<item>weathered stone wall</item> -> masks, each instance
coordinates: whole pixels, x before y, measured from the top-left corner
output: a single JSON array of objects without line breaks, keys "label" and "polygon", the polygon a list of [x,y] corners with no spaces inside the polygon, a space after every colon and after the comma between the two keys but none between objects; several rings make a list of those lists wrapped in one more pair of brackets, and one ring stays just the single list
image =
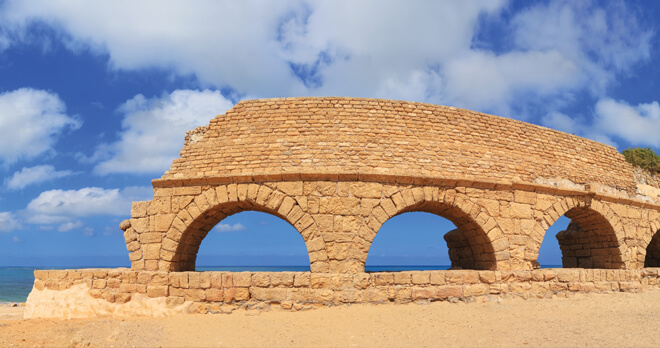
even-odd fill
[{"label": "weathered stone wall", "polygon": [[463,270],[392,272],[345,274],[297,272],[153,272],[122,269],[96,269],[35,271],[35,285],[26,305],[26,317],[87,317],[141,315],[159,316],[183,313],[227,313],[240,308],[263,310],[278,308],[289,310],[301,310],[315,307],[359,303],[405,303],[415,301],[485,301],[501,297],[544,298],[569,295],[578,292],[636,292],[660,285],[658,268],[648,268],[643,270],[546,269],[530,271],[479,271]]},{"label": "weathered stone wall", "polygon": [[612,268],[638,269],[643,267],[651,238],[660,230],[660,206],[591,191],[565,189],[550,185],[446,180],[407,181],[405,176],[391,182],[376,182],[317,180],[279,181],[221,184],[202,184],[178,187],[155,187],[155,198],[149,202],[134,202],[131,219],[122,223],[133,270],[194,271],[197,251],[206,234],[225,217],[246,210],[263,211],[282,218],[296,228],[306,242],[312,273],[364,273],[364,266],[371,243],[382,225],[390,218],[403,213],[415,211],[429,212],[447,218],[456,225],[457,230],[447,237],[453,267],[490,270],[533,270],[541,243],[548,228],[564,215],[572,219],[573,238],[566,233],[559,234],[566,267]]},{"label": "weathered stone wall", "polygon": [[532,182],[537,178],[562,178],[579,184],[596,183],[635,193],[632,167],[615,148],[577,136],[514,120],[446,106],[377,99],[345,98],[287,98],[241,101],[223,115],[216,116],[207,127],[199,128],[188,136],[180,158],[175,160],[163,179],[182,179],[248,175],[265,176],[307,173],[314,174],[417,175],[429,178],[465,178],[475,180],[500,180]]}]

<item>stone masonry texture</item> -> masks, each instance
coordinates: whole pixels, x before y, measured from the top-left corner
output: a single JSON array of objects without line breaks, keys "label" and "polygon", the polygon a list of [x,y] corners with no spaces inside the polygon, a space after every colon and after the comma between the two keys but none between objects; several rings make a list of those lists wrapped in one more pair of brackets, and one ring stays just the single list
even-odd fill
[{"label": "stone masonry texture", "polygon": [[[660,261],[660,189],[657,179],[633,169],[613,147],[557,131],[509,119],[450,107],[398,101],[349,98],[289,98],[243,101],[205,126],[188,132],[181,155],[161,178],[153,180],[154,196],[150,201],[133,202],[130,219],[121,222],[132,269],[35,271],[34,291],[62,291],[84,284],[91,298],[119,304],[146,298],[164,300],[172,309],[187,306],[189,312],[217,313],[233,308],[266,308],[274,304],[292,310],[339,304],[483,299],[490,296],[547,297],[582,292],[639,291],[658,284]],[[304,239],[308,252],[311,272],[194,272],[198,248],[209,231],[226,217],[249,209],[272,214],[291,224]],[[445,271],[365,273],[364,267],[371,244],[383,224],[394,216],[409,212],[427,212],[449,219],[457,228],[445,234],[452,269]],[[572,220],[566,230],[556,234],[562,253],[563,269],[538,269],[538,252],[546,232],[562,215]]]},{"label": "stone masonry texture", "polygon": [[529,271],[477,271],[471,270],[388,272],[347,274],[296,272],[156,272],[117,269],[36,270],[34,291],[63,291],[80,284],[86,284],[85,292],[92,298],[120,305],[139,297],[165,298],[167,306],[174,307],[188,304],[186,313],[227,313],[240,308],[259,310],[277,309],[300,310],[318,307],[357,303],[399,303],[441,301],[481,301],[496,298],[550,298],[578,293],[637,292],[659,287],[660,283],[657,267],[641,270],[549,269]]},{"label": "stone masonry texture", "polygon": [[394,216],[413,211],[430,212],[451,220],[458,229],[445,234],[453,269],[502,270],[534,270],[540,245],[548,228],[564,215],[572,220],[569,228],[558,235],[565,267],[616,269],[638,269],[658,263],[660,245],[650,242],[660,229],[660,198],[656,187],[636,182],[633,169],[614,148],[576,136],[509,119],[449,107],[384,100],[347,98],[289,98],[246,101],[187,134],[181,156],[161,178],[153,181],[154,199],[146,202],[134,202],[130,219],[121,223],[133,269],[152,271],[194,271],[197,252],[207,232],[226,217],[247,210],[262,211],[282,218],[296,228],[306,242],[312,273],[355,274],[363,272],[369,249],[382,224]]}]

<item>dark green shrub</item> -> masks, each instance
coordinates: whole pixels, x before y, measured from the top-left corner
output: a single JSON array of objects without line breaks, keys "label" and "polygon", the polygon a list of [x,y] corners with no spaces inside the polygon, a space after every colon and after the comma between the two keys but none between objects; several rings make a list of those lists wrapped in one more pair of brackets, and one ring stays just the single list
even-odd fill
[{"label": "dark green shrub", "polygon": [[650,148],[644,148],[637,147],[624,150],[622,153],[625,157],[626,161],[630,163],[635,166],[645,169],[653,173],[660,173],[660,157]]}]

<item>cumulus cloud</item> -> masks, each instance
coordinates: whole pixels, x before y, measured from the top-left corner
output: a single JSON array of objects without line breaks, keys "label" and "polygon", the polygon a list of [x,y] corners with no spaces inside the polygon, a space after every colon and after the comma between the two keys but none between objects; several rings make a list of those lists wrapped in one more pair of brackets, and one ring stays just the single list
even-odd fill
[{"label": "cumulus cloud", "polygon": [[56,171],[54,167],[50,165],[38,165],[40,166],[29,167],[25,167],[13,174],[12,177],[6,180],[6,187],[12,190],[18,190],[30,185],[65,177],[74,174],[71,170]]},{"label": "cumulus cloud", "polygon": [[58,228],[59,233],[60,232],[66,232],[72,230],[81,228],[84,224],[83,225],[82,221],[76,220],[78,221],[72,221],[61,224]]},{"label": "cumulus cloud", "polygon": [[[102,1],[76,3],[54,0],[30,2],[4,1],[0,22],[9,32],[29,31],[30,24],[43,23],[56,30],[72,50],[87,49],[110,57],[111,68],[129,70],[157,67],[170,69],[178,75],[195,75],[202,86],[229,87],[243,96],[267,97],[309,95],[333,95],[403,99],[453,105],[508,115],[534,105],[562,107],[571,95],[586,91],[599,98],[618,76],[650,56],[650,43],[653,33],[640,23],[638,14],[623,1],[542,1],[524,5],[514,13],[508,11],[511,2],[503,0],[463,1],[318,1],[236,2],[198,1],[187,3],[173,1],[141,2]],[[482,30],[500,35],[501,46],[496,49],[480,42]],[[97,168],[101,172],[123,171],[111,163]]]},{"label": "cumulus cloud", "polygon": [[14,213],[10,212],[0,212],[0,232],[10,232],[22,228],[22,224],[15,215]]},{"label": "cumulus cloud", "polygon": [[660,147],[660,106],[658,102],[644,103],[634,106],[622,101],[617,101],[608,98],[599,100],[595,107],[595,113],[594,128],[605,135],[622,139],[634,145],[643,145],[647,146]]},{"label": "cumulus cloud", "polygon": [[7,165],[12,164],[21,159],[30,159],[51,151],[60,134],[66,130],[77,129],[82,125],[80,121],[67,115],[64,102],[55,94],[46,91],[26,88],[0,94],[0,163]]},{"label": "cumulus cloud", "polygon": [[215,231],[220,232],[242,231],[247,229],[245,226],[240,223],[236,223],[232,225],[231,224],[227,224],[219,223],[214,228]]},{"label": "cumulus cloud", "polygon": [[29,203],[24,213],[27,217],[28,222],[36,224],[60,224],[60,229],[64,230],[81,227],[76,225],[75,218],[91,216],[120,216],[130,214],[131,202],[150,199],[154,193],[150,187],[128,187],[122,190],[116,189],[106,189],[95,187],[87,187],[77,190],[52,190],[43,192]]},{"label": "cumulus cloud", "polygon": [[233,106],[232,102],[223,97],[220,92],[207,90],[202,91],[186,90],[177,90],[160,98],[148,99],[141,95],[136,96],[122,105],[118,110],[125,115],[122,123],[123,129],[117,142],[100,146],[93,157],[98,158],[104,158],[95,168],[96,172],[101,174],[116,173],[161,173],[169,169],[173,159],[178,157],[183,143],[186,131],[205,125],[215,116],[223,113]]},{"label": "cumulus cloud", "polygon": [[588,119],[582,116],[572,117],[559,112],[551,112],[544,117],[542,121],[543,125],[554,129],[586,137],[596,141],[617,147],[617,141],[623,140],[632,145],[660,147],[660,104],[656,101],[631,105],[624,101],[618,101],[608,98],[599,99],[594,107],[593,117]]}]

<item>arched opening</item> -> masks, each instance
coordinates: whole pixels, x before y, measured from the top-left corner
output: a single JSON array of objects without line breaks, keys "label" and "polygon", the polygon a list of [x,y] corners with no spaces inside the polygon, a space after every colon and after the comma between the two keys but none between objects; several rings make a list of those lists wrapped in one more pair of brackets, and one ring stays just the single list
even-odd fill
[{"label": "arched opening", "polygon": [[559,242],[555,235],[561,231],[566,230],[571,220],[565,216],[562,216],[546,231],[538,253],[537,264],[542,268],[562,268],[562,252],[560,248]]},{"label": "arched opening", "polygon": [[385,222],[374,239],[368,254],[365,266],[365,272],[443,269],[448,269],[451,263],[446,242],[443,237],[447,232],[456,228],[454,224],[450,221],[437,215],[424,212],[411,212],[395,216]]},{"label": "arched opening", "polygon": [[569,210],[563,215],[570,220],[566,229],[557,233],[556,238],[562,254],[562,267],[567,268],[588,268],[621,269],[624,265],[619,248],[619,243],[615,232],[609,221],[600,213],[588,207],[577,207]]},{"label": "arched opening", "polygon": [[201,243],[196,260],[196,271],[310,271],[309,255],[304,240],[294,227],[282,219],[270,214],[256,211],[244,211],[230,216],[221,221],[213,228],[209,232]]},{"label": "arched opening", "polygon": [[[453,224],[456,228],[443,235],[447,246],[449,259],[452,269],[468,269],[491,270],[496,269],[496,262],[494,250],[490,240],[483,228],[466,213],[459,208],[445,203],[435,202],[423,202],[407,208],[397,214],[384,223],[384,224],[400,215],[407,215],[414,212],[423,213],[429,213],[448,220],[451,224],[444,223],[438,224],[438,228],[433,232],[440,236],[443,230],[451,229]],[[439,246],[442,243],[435,243]],[[405,233],[404,231],[398,233]],[[378,233],[383,229],[381,228]]]},{"label": "arched opening", "polygon": [[647,247],[646,251],[646,255],[644,265],[644,267],[660,267],[660,230],[655,233],[656,234],[652,237],[651,241]]},{"label": "arched opening", "polygon": [[[305,254],[308,255],[303,238],[296,228],[287,222],[286,218],[282,216],[276,211],[248,201],[242,201],[240,202],[231,202],[215,206],[202,213],[196,218],[188,223],[185,231],[181,233],[176,249],[173,260],[172,271],[194,271],[200,246],[202,242],[207,236],[218,224],[236,214],[253,211],[268,214],[276,218],[281,220],[293,230],[297,236],[304,250]],[[234,227],[236,223],[240,223],[244,226],[249,223],[245,219],[245,223],[237,222],[230,224],[232,220],[223,223]],[[245,243],[251,243],[254,241],[245,240]],[[307,256],[307,266],[309,266],[309,257]]]}]

